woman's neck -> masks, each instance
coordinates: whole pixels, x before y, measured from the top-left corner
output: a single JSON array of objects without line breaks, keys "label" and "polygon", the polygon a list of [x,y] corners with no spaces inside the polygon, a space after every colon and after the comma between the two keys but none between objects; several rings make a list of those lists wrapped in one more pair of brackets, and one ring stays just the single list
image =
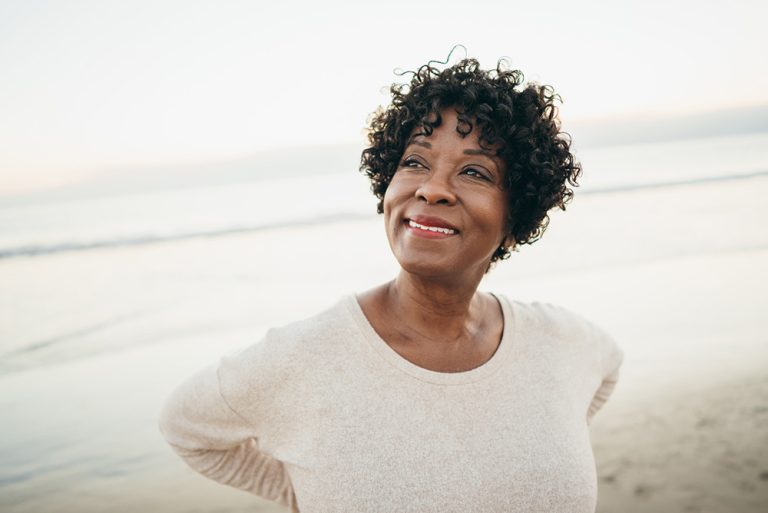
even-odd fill
[{"label": "woman's neck", "polygon": [[483,319],[482,297],[476,293],[479,279],[467,283],[445,282],[416,276],[403,270],[396,279],[386,285],[383,292],[383,305],[392,319],[397,319],[400,326],[406,327],[421,339],[459,342],[473,337],[481,327]]}]

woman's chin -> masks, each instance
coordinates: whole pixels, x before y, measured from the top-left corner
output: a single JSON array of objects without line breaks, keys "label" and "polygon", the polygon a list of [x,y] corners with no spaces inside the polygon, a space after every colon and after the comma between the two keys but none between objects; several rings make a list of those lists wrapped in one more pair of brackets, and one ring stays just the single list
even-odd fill
[{"label": "woman's chin", "polygon": [[443,282],[447,281],[457,283],[472,278],[476,275],[480,277],[484,274],[485,267],[478,269],[474,272],[469,269],[456,265],[457,263],[438,258],[428,259],[411,259],[399,258],[398,261],[402,270],[410,275],[420,278]]}]

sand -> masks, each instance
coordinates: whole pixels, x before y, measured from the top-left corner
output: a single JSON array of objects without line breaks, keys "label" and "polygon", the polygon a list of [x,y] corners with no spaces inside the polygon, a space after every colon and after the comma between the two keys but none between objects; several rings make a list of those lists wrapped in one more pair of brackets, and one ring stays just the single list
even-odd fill
[{"label": "sand", "polygon": [[[268,328],[310,314],[335,301],[338,296],[391,279],[397,268],[388,251],[379,218],[317,227],[284,229],[219,238],[0,261],[0,335],[3,344],[0,359],[0,509],[4,512],[121,512],[284,511],[259,499],[205,480],[185,467],[164,444],[155,425],[161,402],[181,379],[218,356],[256,340]],[[495,268],[481,287],[523,300],[543,300],[561,304],[585,315],[612,333],[625,347],[626,359],[617,391],[592,424],[592,438],[599,472],[599,512],[762,512],[768,510],[768,270],[768,220],[762,206],[768,190],[768,178],[755,178],[582,197],[565,213],[555,214],[546,237]]]},{"label": "sand", "polygon": [[661,400],[645,403],[619,403],[606,411],[593,428],[593,444],[599,471],[599,512],[762,512],[768,505],[768,376],[743,376],[721,384],[703,384],[697,393],[669,393]]}]

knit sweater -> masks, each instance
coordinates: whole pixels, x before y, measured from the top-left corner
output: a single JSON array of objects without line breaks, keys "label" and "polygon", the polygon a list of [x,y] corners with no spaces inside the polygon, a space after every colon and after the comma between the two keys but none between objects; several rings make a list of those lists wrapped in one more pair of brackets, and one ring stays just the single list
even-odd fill
[{"label": "knit sweater", "polygon": [[212,479],[281,503],[303,513],[334,512],[365,513],[463,513],[484,512],[593,513],[596,507],[597,479],[588,429],[589,420],[608,398],[616,382],[623,353],[611,337],[578,315],[549,303],[522,303],[499,296],[504,322],[502,339],[494,355],[482,365],[464,372],[444,373],[421,368],[399,355],[373,330],[354,296],[346,296],[331,308],[311,318],[269,331],[261,341],[192,376],[173,393],[161,414],[160,429],[170,445],[195,470]]}]

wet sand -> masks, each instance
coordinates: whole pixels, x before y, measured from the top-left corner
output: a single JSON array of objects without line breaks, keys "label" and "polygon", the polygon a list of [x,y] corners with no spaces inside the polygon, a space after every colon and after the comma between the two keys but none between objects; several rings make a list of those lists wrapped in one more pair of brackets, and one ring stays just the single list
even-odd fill
[{"label": "wet sand", "polygon": [[762,374],[736,377],[731,381],[719,384],[701,384],[699,391],[682,394],[671,392],[662,400],[615,404],[593,427],[593,443],[599,470],[599,512],[760,512],[768,507],[768,375]]}]

